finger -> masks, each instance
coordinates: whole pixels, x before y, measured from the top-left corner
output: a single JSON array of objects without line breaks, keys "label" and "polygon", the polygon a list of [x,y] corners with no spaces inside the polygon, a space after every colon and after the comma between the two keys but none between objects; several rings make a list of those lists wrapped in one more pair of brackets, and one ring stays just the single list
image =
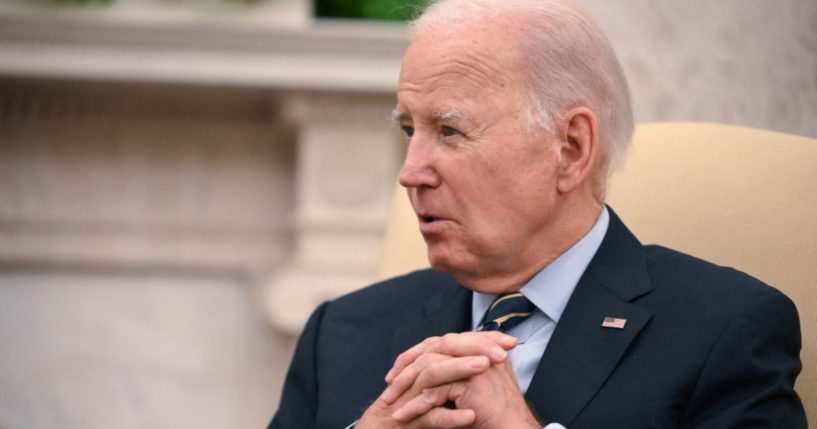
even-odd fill
[{"label": "finger", "polygon": [[499,345],[503,347],[504,349],[509,350],[513,348],[517,345],[517,341],[516,337],[501,332],[495,331],[489,331],[487,332],[475,332],[472,334],[478,334],[483,336],[487,336],[495,341]]},{"label": "finger", "polygon": [[398,356],[391,370],[387,374],[385,379],[387,383],[391,384],[394,378],[406,367],[414,362],[418,357],[424,353],[426,349],[436,342],[440,340],[440,337],[430,337],[405,351]]},{"label": "finger", "polygon": [[384,392],[381,396],[382,400],[390,405],[397,401],[407,390],[412,389],[418,392],[422,389],[438,386],[466,379],[484,372],[492,365],[486,356],[474,356],[453,358],[443,355],[429,353],[422,356],[404,370]]},{"label": "finger", "polygon": [[439,407],[434,408],[417,419],[417,426],[424,429],[452,429],[469,427],[475,423],[476,419],[476,414],[473,410],[467,409],[448,409]]},{"label": "finger", "polygon": [[507,351],[518,345],[515,337],[498,332],[491,332],[469,332],[457,334],[447,334],[442,337],[430,337],[401,354],[396,360],[394,365],[385,378],[387,383],[391,383],[402,371],[422,354],[431,352],[456,356],[464,356],[483,355],[488,356],[495,364],[504,361],[507,356]]},{"label": "finger", "polygon": [[426,353],[417,358],[414,362],[407,366],[394,378],[392,382],[381,395],[381,399],[390,405],[399,399],[407,390],[411,388],[419,374],[431,363],[437,361],[451,359],[450,357],[438,354],[430,353]]},{"label": "finger", "polygon": [[493,363],[502,363],[507,357],[507,351],[516,346],[517,342],[515,337],[498,332],[468,332],[457,334],[447,334],[426,347],[426,353],[437,353],[452,356],[470,356],[483,355],[489,357]]},{"label": "finger", "polygon": [[480,374],[484,372],[490,367],[491,363],[487,357],[483,356],[472,356],[470,357],[451,358],[444,360],[428,364],[425,369],[421,372],[414,383],[414,387],[418,390],[431,388],[461,381]]},{"label": "finger", "polygon": [[417,396],[406,403],[392,414],[392,418],[401,423],[407,423],[437,407],[445,405],[448,400],[448,391],[451,386],[441,386],[439,387],[424,389],[422,394]]},{"label": "finger", "polygon": [[450,392],[453,386],[457,386],[456,382],[464,380],[483,373],[489,368],[491,364],[488,358],[484,356],[452,358],[428,364],[413,384],[411,388],[417,390],[422,389],[422,393],[412,398],[401,406],[393,415],[397,421],[407,422],[435,407],[445,404],[447,400],[452,399]]}]

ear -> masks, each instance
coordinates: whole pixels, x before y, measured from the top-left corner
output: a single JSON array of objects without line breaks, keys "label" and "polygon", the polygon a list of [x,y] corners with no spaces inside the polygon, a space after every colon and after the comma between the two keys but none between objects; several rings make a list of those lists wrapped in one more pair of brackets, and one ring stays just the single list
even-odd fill
[{"label": "ear", "polygon": [[578,107],[569,111],[562,117],[560,127],[560,146],[559,161],[558,190],[563,193],[571,192],[585,183],[589,183],[594,166],[594,160],[599,149],[598,126],[595,114],[588,107]]}]

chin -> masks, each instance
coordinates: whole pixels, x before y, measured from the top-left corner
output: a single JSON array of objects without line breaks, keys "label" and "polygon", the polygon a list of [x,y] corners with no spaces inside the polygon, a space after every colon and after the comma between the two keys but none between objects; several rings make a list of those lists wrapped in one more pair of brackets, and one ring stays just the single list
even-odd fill
[{"label": "chin", "polygon": [[428,249],[428,260],[431,266],[435,271],[452,275],[458,282],[461,281],[463,271],[463,264],[459,263],[447,252],[436,252],[431,248]]},{"label": "chin", "polygon": [[494,293],[489,291],[483,291],[481,287],[475,287],[483,284],[477,278],[477,276],[472,267],[468,267],[466,264],[458,263],[450,258],[449,255],[434,255],[429,251],[429,261],[431,266],[435,271],[451,275],[463,287],[483,293]]},{"label": "chin", "polygon": [[448,258],[436,257],[432,256],[431,252],[429,252],[428,259],[432,269],[438,272],[445,273],[452,273],[452,269],[451,265],[447,259]]},{"label": "chin", "polygon": [[451,275],[459,284],[467,288],[481,293],[492,294],[498,293],[503,291],[501,286],[497,287],[496,281],[488,274],[479,270],[481,268],[485,268],[485,261],[480,261],[471,254],[466,252],[453,252],[451,247],[442,241],[435,243],[427,243],[427,254],[428,260],[431,266],[435,271]]},{"label": "chin", "polygon": [[479,272],[476,268],[480,266],[479,264],[467,264],[460,261],[453,260],[447,255],[434,255],[429,251],[429,261],[431,266],[435,271],[451,275],[460,285],[468,289],[479,293],[496,295],[518,290],[524,283],[511,282],[509,278],[499,275],[493,275],[483,272]]}]

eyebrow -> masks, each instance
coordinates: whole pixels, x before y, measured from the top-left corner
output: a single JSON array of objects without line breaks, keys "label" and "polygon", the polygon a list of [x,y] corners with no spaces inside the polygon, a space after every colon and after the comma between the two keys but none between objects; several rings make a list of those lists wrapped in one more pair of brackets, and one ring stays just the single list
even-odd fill
[{"label": "eyebrow", "polygon": [[451,110],[440,110],[431,113],[430,117],[431,119],[440,121],[441,120],[456,120],[460,118],[460,114],[458,112]]},{"label": "eyebrow", "polygon": [[[429,118],[436,121],[455,120],[459,119],[461,116],[458,112],[451,110],[439,110],[432,112],[429,116]],[[402,110],[394,109],[391,114],[391,118],[392,122],[399,122],[409,117],[410,115]]]},{"label": "eyebrow", "polygon": [[390,117],[391,121],[395,123],[399,122],[409,116],[408,115],[407,113],[397,109],[394,109],[391,114]]}]

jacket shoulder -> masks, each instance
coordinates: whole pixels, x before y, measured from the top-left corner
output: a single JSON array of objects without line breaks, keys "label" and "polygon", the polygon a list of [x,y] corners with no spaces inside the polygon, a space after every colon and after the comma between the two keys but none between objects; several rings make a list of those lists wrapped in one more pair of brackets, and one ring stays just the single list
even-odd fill
[{"label": "jacket shoulder", "polygon": [[793,306],[788,298],[781,291],[746,273],[730,267],[722,266],[661,246],[649,245],[644,247],[647,264],[648,275],[655,290],[661,293],[667,293],[677,299],[691,301],[709,306],[716,304],[719,309],[726,312],[739,310],[754,302],[768,299],[786,301]]}]

